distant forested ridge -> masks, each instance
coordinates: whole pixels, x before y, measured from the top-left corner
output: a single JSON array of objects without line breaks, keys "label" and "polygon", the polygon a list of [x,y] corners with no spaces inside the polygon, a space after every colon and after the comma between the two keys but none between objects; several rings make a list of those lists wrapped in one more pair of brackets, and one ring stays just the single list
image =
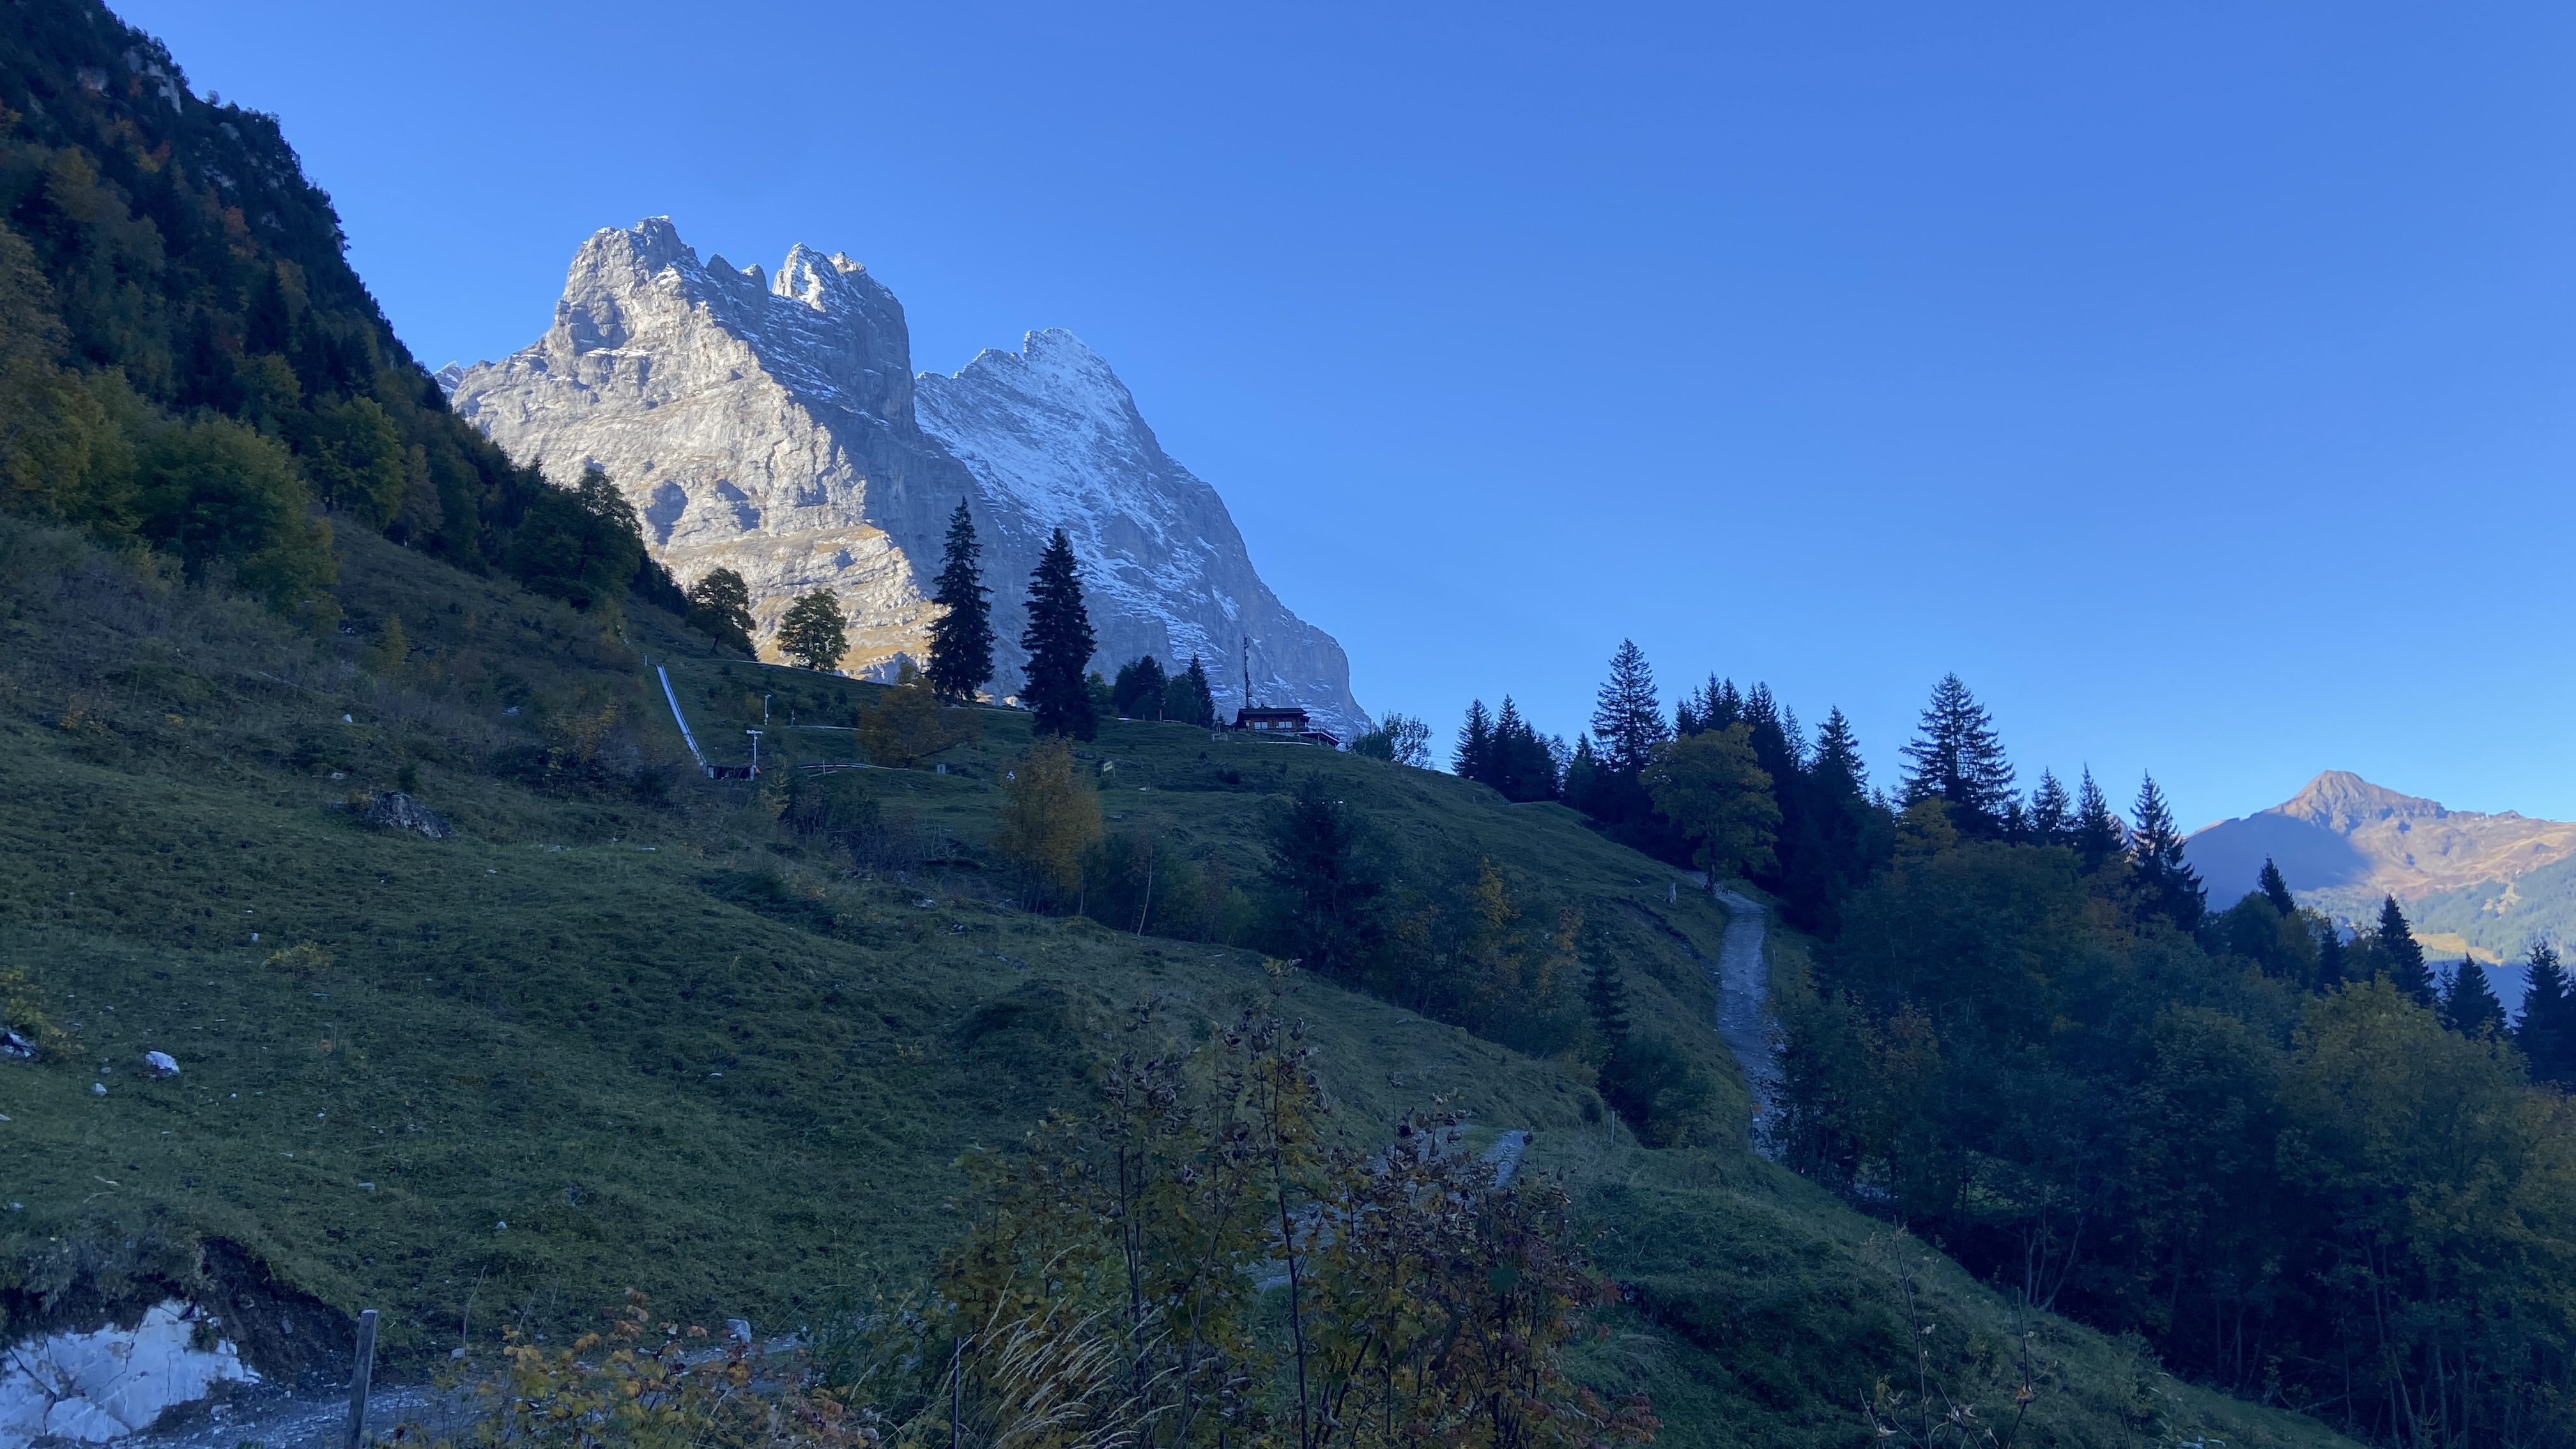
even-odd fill
[{"label": "distant forested ridge", "polygon": [[1517,800],[1562,799],[1615,839],[1767,890],[1813,944],[1785,951],[1773,974],[1788,1101],[1773,1145],[1787,1162],[1865,1210],[1898,1220],[2027,1303],[2145,1338],[2175,1371],[2393,1445],[2576,1443],[2576,1119],[2562,1090],[2576,1079],[2576,1012],[2559,958],[2545,937],[2521,943],[2522,1010],[2509,1020],[2483,966],[2430,961],[2397,899],[2383,899],[2356,938],[2297,901],[2270,861],[2241,880],[2200,880],[2153,777],[2142,780],[2124,818],[2086,769],[2073,787],[2046,769],[2025,789],[1993,719],[1955,674],[1936,685],[1893,787],[1872,788],[1839,710],[1811,738],[1767,688],[1712,678],[1665,711],[1643,653],[1624,644],[1611,661],[1588,732],[1570,749],[1505,710],[1471,704],[1452,765]]}]

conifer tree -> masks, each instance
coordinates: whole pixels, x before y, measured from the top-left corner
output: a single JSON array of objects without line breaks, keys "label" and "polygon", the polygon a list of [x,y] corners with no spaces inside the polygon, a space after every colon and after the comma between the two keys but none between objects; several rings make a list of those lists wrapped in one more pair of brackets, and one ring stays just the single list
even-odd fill
[{"label": "conifer tree", "polygon": [[2347,978],[2346,952],[2339,928],[2333,921],[2327,920],[2318,936],[2318,974],[2317,987],[2322,992],[2329,992],[2342,985]]},{"label": "conifer tree", "polygon": [[1722,680],[1713,672],[1699,690],[1682,694],[1675,707],[1675,733],[1681,735],[1721,730],[1746,718],[1746,701],[1730,680]]},{"label": "conifer tree", "polygon": [[1867,796],[1867,777],[1855,732],[1840,707],[1833,707],[1819,731],[1810,775],[1831,796],[1859,799]]},{"label": "conifer tree", "polygon": [[2193,869],[2184,861],[2184,840],[2150,773],[2144,776],[2132,813],[2135,824],[2131,839],[2131,860],[2141,910],[2162,916],[2187,933],[2196,930],[2206,909],[2206,891]]},{"label": "conifer tree", "polygon": [[1459,778],[1490,784],[1494,747],[1492,721],[1480,698],[1472,701],[1453,753],[1452,770]]},{"label": "conifer tree", "polygon": [[2535,1079],[2565,1083],[2576,1079],[2576,1026],[2576,999],[2571,998],[2570,983],[2554,948],[2547,941],[2535,941],[2528,950],[2523,999],[2515,1034]]},{"label": "conifer tree", "polygon": [[1535,748],[1546,753],[1527,719],[1520,718],[1520,704],[1512,704],[1512,696],[1504,693],[1501,712],[1494,714],[1494,753],[1488,767],[1493,779],[1485,779],[1507,799],[1541,799],[1530,794],[1522,794],[1521,770],[1528,767],[1528,753]]},{"label": "conifer tree", "polygon": [[1585,986],[1585,999],[1593,1025],[1613,1058],[1626,1046],[1631,1030],[1624,980],[1616,964],[1605,957],[1597,957],[1591,964]]},{"label": "conifer tree", "polygon": [[1802,772],[1806,764],[1804,743],[1794,712],[1777,702],[1766,685],[1758,682],[1743,704],[1741,719],[1750,727],[1750,741],[1763,768],[1777,779],[1785,779]]},{"label": "conifer tree", "polygon": [[1487,782],[1515,802],[1555,799],[1558,793],[1558,770],[1555,753],[1519,713],[1513,698],[1506,696],[1492,733]]},{"label": "conifer tree", "polygon": [[1154,720],[1163,718],[1170,681],[1159,661],[1146,654],[1121,666],[1111,688],[1111,708],[1119,718]]},{"label": "conifer tree", "polygon": [[2279,914],[2286,919],[2295,915],[2297,910],[2295,899],[2273,860],[2268,855],[2258,877],[2258,886],[2261,892]]},{"label": "conifer tree", "polygon": [[1514,790],[1516,768],[1522,763],[1519,757],[1523,743],[1535,743],[1534,734],[1519,713],[1514,699],[1507,693],[1495,717],[1485,782],[1504,793],[1507,799],[1523,799]]},{"label": "conifer tree", "polygon": [[961,703],[971,702],[994,674],[989,592],[981,583],[979,562],[981,549],[966,502],[962,498],[948,525],[942,566],[932,601],[941,610],[932,622],[930,658],[926,673],[935,691],[944,699]]},{"label": "conifer tree", "polygon": [[2443,991],[2441,1009],[2445,1024],[2462,1035],[2474,1038],[2502,1033],[2505,1026],[2504,1011],[2489,982],[2483,967],[2472,958],[2463,957]]},{"label": "conifer tree", "polygon": [[1905,809],[1932,798],[1944,802],[1961,833],[1992,838],[2001,835],[2006,811],[2014,796],[2014,775],[1988,714],[1954,672],[1940,680],[1920,720],[1917,737],[1901,751],[1912,764],[1899,799]]},{"label": "conifer tree", "polygon": [[287,296],[273,264],[263,269],[260,281],[249,300],[244,319],[243,350],[248,353],[283,353],[290,349],[294,329]]},{"label": "conifer tree", "polygon": [[2065,845],[2070,840],[2075,822],[2074,802],[2061,781],[2045,768],[2033,793],[2026,818],[2028,834],[2033,843],[2043,846]]},{"label": "conifer tree", "polygon": [[1566,799],[1578,809],[1593,810],[1600,796],[1601,769],[1588,732],[1580,734],[1562,778],[1562,791]]},{"label": "conifer tree", "polygon": [[1595,746],[1604,769],[1630,777],[1645,766],[1654,747],[1671,734],[1664,721],[1651,668],[1633,641],[1624,640],[1610,662],[1611,675],[1600,688],[1592,721]]},{"label": "conifer tree", "polygon": [[1056,528],[1032,576],[1027,606],[1028,623],[1019,642],[1029,659],[1021,700],[1035,711],[1034,732],[1091,739],[1096,732],[1096,712],[1084,671],[1097,644],[1084,602],[1078,567],[1066,533]]},{"label": "conifer tree", "polygon": [[2391,893],[2385,897],[2376,932],[2376,943],[2393,983],[2420,1004],[2429,1007],[2437,1005],[2434,981],[2426,965],[2420,945],[2412,935],[2409,924]]},{"label": "conifer tree", "polygon": [[1287,909],[1278,945],[1283,955],[1294,955],[1319,974],[1347,980],[1367,970],[1384,944],[1387,880],[1376,858],[1364,820],[1328,790],[1320,776],[1308,775],[1272,819],[1267,875],[1282,892]]},{"label": "conifer tree", "polygon": [[1206,728],[1215,728],[1216,716],[1210,683],[1201,659],[1193,653],[1187,669],[1174,676],[1167,686],[1163,718]]},{"label": "conifer tree", "polygon": [[2087,768],[2082,772],[2072,842],[2085,874],[2095,874],[2126,852],[2126,834],[2116,816],[2109,810],[2106,799]]}]

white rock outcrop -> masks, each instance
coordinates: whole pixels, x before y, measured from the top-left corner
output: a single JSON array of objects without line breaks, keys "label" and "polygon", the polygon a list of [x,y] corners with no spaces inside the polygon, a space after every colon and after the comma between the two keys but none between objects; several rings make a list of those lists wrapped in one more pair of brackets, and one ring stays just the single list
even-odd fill
[{"label": "white rock outcrop", "polygon": [[205,1398],[217,1382],[257,1382],[231,1342],[215,1338],[209,1347],[195,1346],[202,1321],[193,1306],[174,1298],[153,1306],[131,1330],[111,1325],[89,1333],[64,1333],[29,1339],[0,1351],[0,1446],[12,1449],[45,1437],[93,1444],[121,1438],[150,1426],[166,1409]]},{"label": "white rock outcrop", "polygon": [[596,233],[575,257],[548,333],[522,352],[447,375],[453,408],[518,460],[567,485],[588,465],[602,466],[636,508],[652,550],[684,584],[719,566],[736,569],[751,587],[763,657],[774,657],[774,628],[797,594],[830,587],[853,619],[848,670],[885,676],[898,652],[924,653],[947,514],[967,498],[985,545],[985,581],[994,594],[999,693],[1017,688],[1026,579],[1053,528],[1064,527],[1084,565],[1102,672],[1148,652],[1175,666],[1201,655],[1225,710],[1241,703],[1240,646],[1249,637],[1259,702],[1304,705],[1324,725],[1346,732],[1367,728],[1337,643],[1287,610],[1260,579],[1217,492],[1165,454],[1108,365],[1068,332],[1032,332],[1019,354],[987,351],[953,376],[912,375],[905,314],[893,295],[850,258],[792,247],[776,276],[695,255],[666,218]]}]

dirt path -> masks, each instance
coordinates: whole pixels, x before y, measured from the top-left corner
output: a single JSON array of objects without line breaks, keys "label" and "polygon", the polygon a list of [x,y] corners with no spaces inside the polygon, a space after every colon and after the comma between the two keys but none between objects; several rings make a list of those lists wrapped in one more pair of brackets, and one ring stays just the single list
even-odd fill
[{"label": "dirt path", "polygon": [[1716,987],[1716,1029],[1738,1061],[1755,1102],[1750,1131],[1755,1149],[1767,1156],[1776,1156],[1775,1129],[1781,1112],[1784,1077],[1769,1033],[1767,1016],[1768,970],[1764,950],[1768,913],[1764,906],[1734,891],[1721,888],[1716,897],[1730,914],[1717,962],[1701,961]]},{"label": "dirt path", "polygon": [[[339,1386],[310,1385],[292,1389],[255,1389],[213,1405],[175,1410],[167,1424],[115,1441],[123,1449],[234,1449],[247,1443],[270,1449],[306,1449],[310,1446],[336,1445],[345,1439],[349,1418],[348,1389]],[[371,1439],[383,1439],[405,1421],[433,1419],[445,1405],[433,1391],[418,1385],[378,1385],[371,1396],[367,1426]],[[463,1437],[462,1423],[443,1426]]]},{"label": "dirt path", "polygon": [[1766,1156],[1777,1157],[1774,1130],[1780,1115],[1784,1079],[1769,1035],[1767,1016],[1768,971],[1764,951],[1768,908],[1736,891],[1722,888],[1715,896],[1728,912],[1728,924],[1716,959],[1711,959],[1688,937],[1657,912],[1641,908],[1642,914],[1698,965],[1709,978],[1715,994],[1714,1027],[1738,1063],[1753,1099],[1753,1112],[1749,1127],[1754,1148]]}]

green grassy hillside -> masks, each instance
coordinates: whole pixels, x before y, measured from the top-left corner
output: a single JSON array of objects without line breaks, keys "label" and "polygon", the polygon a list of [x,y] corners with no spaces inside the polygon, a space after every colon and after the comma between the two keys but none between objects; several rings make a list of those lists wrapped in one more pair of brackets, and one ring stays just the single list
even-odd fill
[{"label": "green grassy hillside", "polygon": [[[65,1045],[47,1064],[0,1063],[0,1337],[89,1323],[247,1258],[277,1301],[380,1307],[398,1360],[413,1365],[508,1323],[561,1330],[633,1285],[672,1315],[788,1328],[913,1281],[961,1228],[962,1150],[1013,1142],[1048,1108],[1083,1109],[1091,1070],[1141,999],[1185,1031],[1276,993],[1319,1043],[1338,1130],[1362,1143],[1437,1094],[1455,1096],[1483,1129],[1535,1128],[1532,1163],[1568,1174],[1630,1299],[1578,1366],[1600,1388],[1652,1390],[1674,1445],[1863,1443],[1859,1402],[1883,1376],[1910,1388],[1922,1342],[1942,1389],[2006,1421],[2026,1344],[2037,1389],[2021,1442],[2330,1444],[2311,1423],[2170,1384],[2136,1351],[2045,1316],[2023,1320],[1935,1254],[1742,1149],[1745,1092],[1710,1030],[1711,989],[1682,941],[1714,952],[1724,914],[1555,806],[1517,806],[1449,777],[1170,725],[1113,724],[1081,752],[1113,832],[1149,833],[1252,882],[1263,812],[1297,777],[1317,772],[1424,871],[1492,862],[1526,906],[1580,910],[1582,955],[1621,964],[1637,1020],[1671,1036],[1720,1083],[1725,1145],[1648,1152],[1604,1117],[1580,1064],[1525,1055],[1229,947],[1116,932],[1088,919],[1027,913],[986,855],[1001,768],[1028,740],[1023,715],[985,710],[981,738],[918,770],[853,772],[902,849],[856,863],[779,819],[794,764],[850,757],[849,713],[875,687],[718,659],[663,615],[635,608],[621,643],[572,610],[342,529],[341,629],[318,635],[55,532],[0,518],[0,967],[17,969]],[[710,783],[691,772],[645,659],[665,664],[703,742],[731,753],[769,693],[766,781]],[[401,783],[458,828],[443,842],[364,825],[354,806]],[[141,1056],[168,1050],[182,1075],[153,1081]]]}]

